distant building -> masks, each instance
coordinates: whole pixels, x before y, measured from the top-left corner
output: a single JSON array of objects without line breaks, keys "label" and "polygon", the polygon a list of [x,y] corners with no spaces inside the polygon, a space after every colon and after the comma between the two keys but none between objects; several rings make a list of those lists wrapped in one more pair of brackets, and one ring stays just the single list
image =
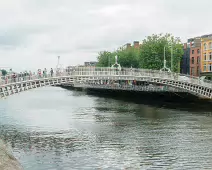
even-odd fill
[{"label": "distant building", "polygon": [[92,61],[88,62],[84,62],[84,66],[88,67],[89,66],[96,66],[98,62]]},{"label": "distant building", "polygon": [[200,37],[196,37],[196,38],[189,39],[188,42],[189,44],[190,42],[190,75],[195,76],[200,76],[201,66],[200,60],[201,58],[201,39]]},{"label": "distant building", "polygon": [[206,78],[212,80],[212,34],[207,35],[201,36],[201,76],[206,76]]},{"label": "distant building", "polygon": [[137,49],[142,45],[138,42],[140,41],[134,41],[132,46],[131,43],[128,43],[122,46],[120,49],[125,49],[136,48]]},{"label": "distant building", "polygon": [[181,73],[184,74],[190,74],[190,44],[188,43],[184,43],[183,49],[184,53],[182,57],[181,64]]}]

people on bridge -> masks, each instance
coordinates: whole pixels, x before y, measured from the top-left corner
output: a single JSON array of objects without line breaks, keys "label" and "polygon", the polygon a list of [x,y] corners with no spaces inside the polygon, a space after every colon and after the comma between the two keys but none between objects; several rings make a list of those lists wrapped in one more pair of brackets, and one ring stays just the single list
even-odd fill
[{"label": "people on bridge", "polygon": [[32,73],[33,72],[29,71],[29,80],[33,79],[32,78]]},{"label": "people on bridge", "polygon": [[42,72],[41,74],[41,69],[38,69],[38,78],[41,78],[42,74],[41,76]]},{"label": "people on bridge", "polygon": [[52,67],[50,71],[51,77],[53,77],[53,72],[54,74]]}]

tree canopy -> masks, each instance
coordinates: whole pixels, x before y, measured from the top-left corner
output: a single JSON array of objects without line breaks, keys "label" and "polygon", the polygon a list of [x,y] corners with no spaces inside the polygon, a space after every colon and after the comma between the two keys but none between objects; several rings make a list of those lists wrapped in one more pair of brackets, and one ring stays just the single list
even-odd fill
[{"label": "tree canopy", "polygon": [[5,76],[7,73],[8,72],[4,69],[2,69],[1,72],[2,72],[2,76]]},{"label": "tree canopy", "polygon": [[171,49],[173,49],[173,61],[172,59],[173,66],[173,70],[171,71],[178,72],[180,71],[180,61],[183,54],[183,48],[180,39],[175,37],[170,34],[153,34],[153,35],[146,37],[139,48],[129,47],[131,48],[120,49],[113,52],[106,51],[100,52],[97,58],[98,62],[97,66],[106,67],[110,66],[115,63],[115,55],[119,56],[118,57],[118,63],[123,67],[129,67],[149,69],[153,69],[158,70],[162,68],[163,67],[164,55],[164,46],[165,48],[165,54],[168,68],[171,68]]}]

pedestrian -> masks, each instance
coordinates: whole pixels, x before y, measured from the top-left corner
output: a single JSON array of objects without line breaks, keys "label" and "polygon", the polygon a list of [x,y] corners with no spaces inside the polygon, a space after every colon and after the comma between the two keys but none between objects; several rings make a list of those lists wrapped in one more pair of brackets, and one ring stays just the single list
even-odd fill
[{"label": "pedestrian", "polygon": [[32,72],[30,70],[29,72],[29,80],[31,80],[32,76]]},{"label": "pedestrian", "polygon": [[38,78],[41,78],[41,71],[42,70],[38,69]]},{"label": "pedestrian", "polygon": [[53,77],[53,72],[54,74],[52,67],[50,71],[51,77]]},{"label": "pedestrian", "polygon": [[45,67],[44,72],[44,77],[47,78],[47,69]]}]

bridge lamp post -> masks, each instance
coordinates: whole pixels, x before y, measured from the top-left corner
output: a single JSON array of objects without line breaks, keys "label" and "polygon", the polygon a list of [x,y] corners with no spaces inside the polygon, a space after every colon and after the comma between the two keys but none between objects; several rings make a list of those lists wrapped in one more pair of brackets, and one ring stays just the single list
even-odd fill
[{"label": "bridge lamp post", "polygon": [[171,71],[168,67],[167,69],[166,62],[166,57],[165,53],[166,49],[166,46],[164,46],[164,65],[162,69],[159,71],[164,71],[168,70],[166,71],[171,72]]}]

